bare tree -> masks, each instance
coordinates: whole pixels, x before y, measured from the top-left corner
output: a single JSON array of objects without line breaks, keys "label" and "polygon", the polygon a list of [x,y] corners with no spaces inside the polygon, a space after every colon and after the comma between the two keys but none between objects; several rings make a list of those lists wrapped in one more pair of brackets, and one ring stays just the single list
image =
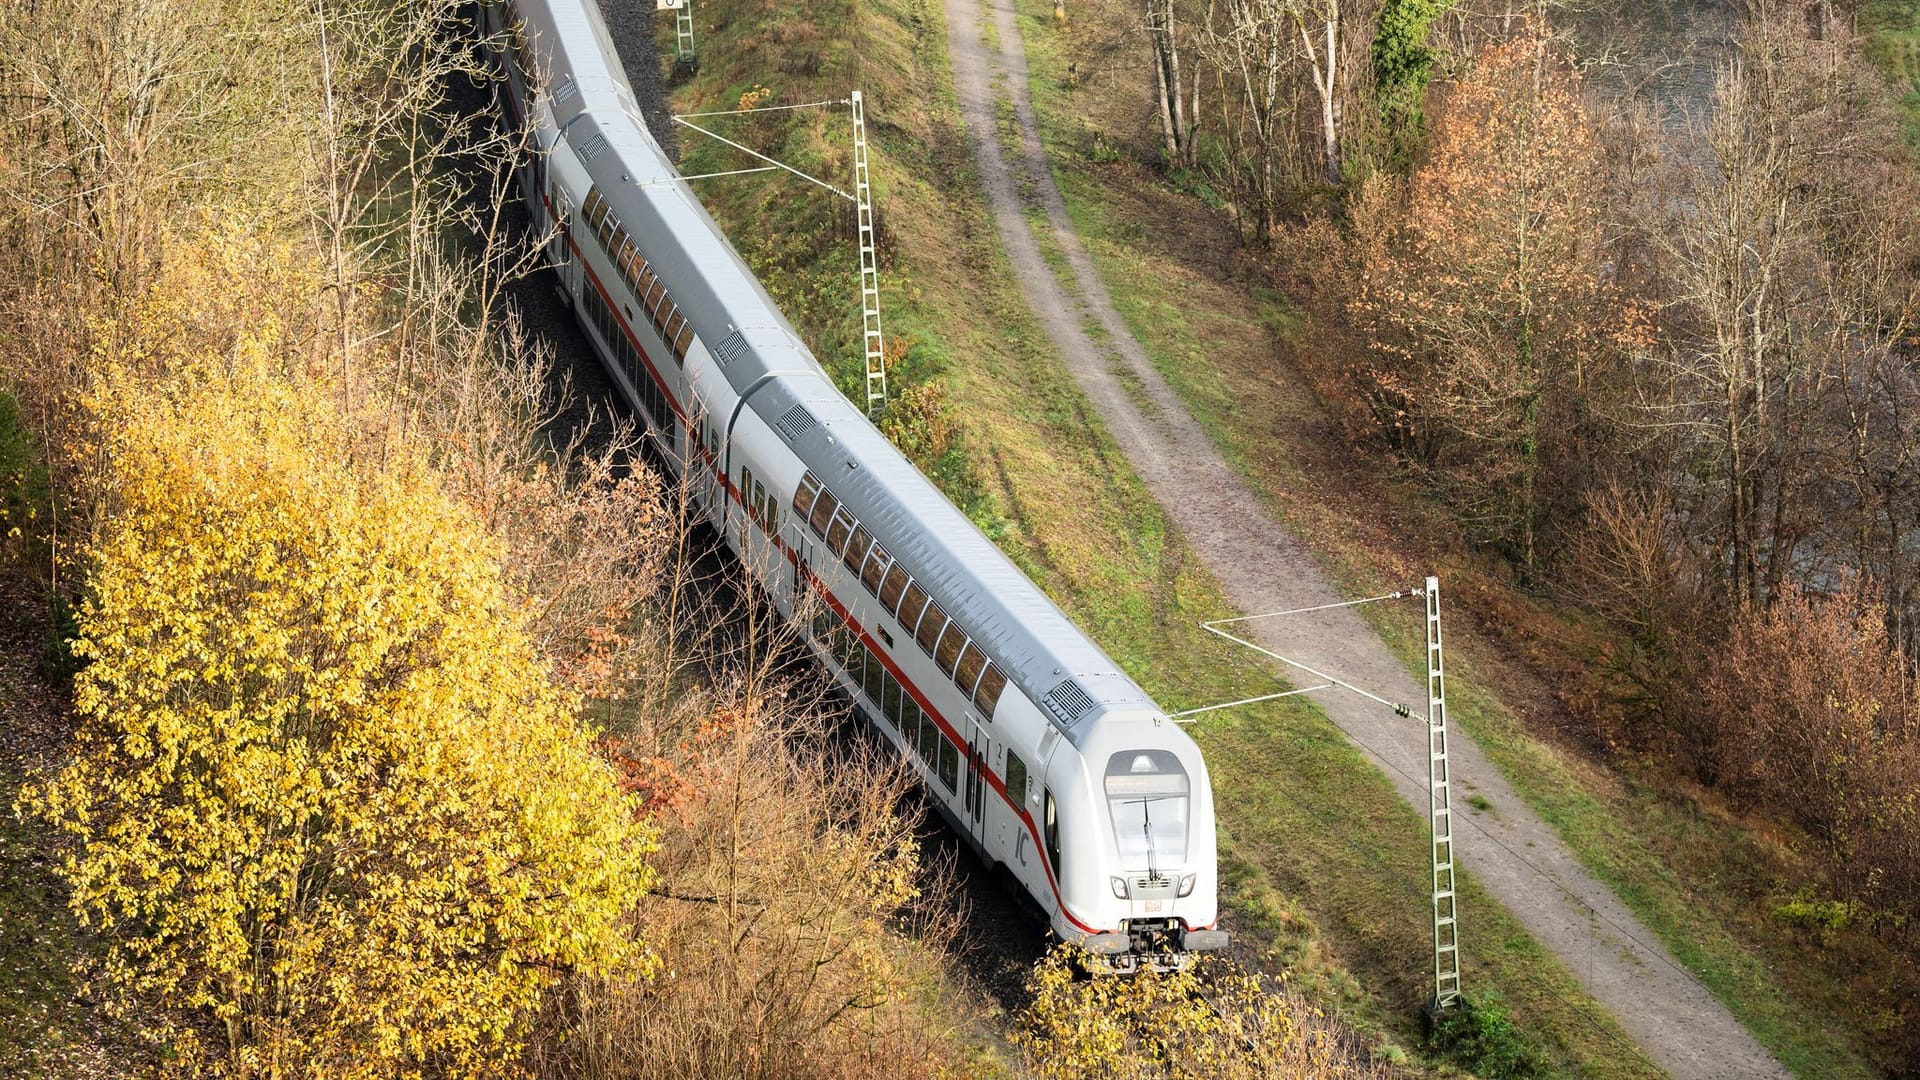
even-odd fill
[{"label": "bare tree", "polygon": [[1199,72],[1196,67],[1183,81],[1181,66],[1181,33],[1172,0],[1147,0],[1147,30],[1154,53],[1156,103],[1168,164],[1175,168],[1190,168],[1195,164],[1198,117]]}]

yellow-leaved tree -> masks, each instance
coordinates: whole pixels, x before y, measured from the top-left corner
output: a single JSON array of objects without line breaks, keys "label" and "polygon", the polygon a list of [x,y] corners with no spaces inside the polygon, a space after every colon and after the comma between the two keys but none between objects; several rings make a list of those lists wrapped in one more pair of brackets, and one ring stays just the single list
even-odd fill
[{"label": "yellow-leaved tree", "polygon": [[102,510],[84,556],[89,579],[75,649],[85,664],[74,685],[81,726],[70,762],[28,797],[70,840],[63,867],[77,915],[106,942],[93,978],[110,1000],[158,1005],[165,1020],[154,1033],[182,1063],[217,1075],[357,1077],[512,1073],[541,995],[567,973],[641,962],[629,920],[647,884],[651,838],[529,641],[522,606],[502,584],[499,544],[442,491],[420,453],[358,435],[311,378],[295,377],[299,349],[268,310],[229,336],[180,332],[180,281],[128,321],[94,396]]}]

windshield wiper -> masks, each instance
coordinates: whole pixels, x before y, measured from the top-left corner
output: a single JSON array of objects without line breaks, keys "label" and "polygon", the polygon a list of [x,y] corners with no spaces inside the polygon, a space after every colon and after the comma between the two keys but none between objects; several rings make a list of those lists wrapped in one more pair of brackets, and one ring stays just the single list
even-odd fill
[{"label": "windshield wiper", "polygon": [[1141,803],[1143,810],[1143,829],[1147,846],[1149,880],[1158,880],[1159,876],[1157,872],[1157,854],[1151,825],[1150,812],[1150,804],[1153,799],[1142,799]]}]

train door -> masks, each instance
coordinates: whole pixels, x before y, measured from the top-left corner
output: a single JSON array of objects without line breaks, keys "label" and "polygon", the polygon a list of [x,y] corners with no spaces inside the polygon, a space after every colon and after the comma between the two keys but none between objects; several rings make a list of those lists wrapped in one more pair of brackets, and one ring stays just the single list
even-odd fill
[{"label": "train door", "polygon": [[570,298],[578,296],[580,270],[576,261],[571,256],[569,237],[574,215],[571,200],[562,185],[554,184],[551,190],[551,196],[554,219],[554,233],[548,251],[549,260],[556,269],[563,288]]},{"label": "train door", "polygon": [[986,789],[985,774],[990,764],[990,739],[978,722],[969,718],[970,735],[968,757],[968,774],[966,780],[966,806],[971,820],[970,829],[985,845],[986,833],[984,825],[985,803],[988,793]]}]

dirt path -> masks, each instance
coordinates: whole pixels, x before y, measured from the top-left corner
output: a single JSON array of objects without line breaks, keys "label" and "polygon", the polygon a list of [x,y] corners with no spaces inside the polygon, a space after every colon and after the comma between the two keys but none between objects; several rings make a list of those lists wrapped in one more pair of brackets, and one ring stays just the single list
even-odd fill
[{"label": "dirt path", "polygon": [[[1024,49],[1011,0],[945,0],[951,57],[962,111],[999,236],[1038,320],[1136,471],[1242,612],[1264,612],[1341,600],[1305,549],[1262,509],[1260,500],[1222,456],[1152,365],[1112,304],[1052,182],[1028,93]],[[1499,813],[1459,818],[1459,859],[1614,1015],[1652,1061],[1683,1080],[1789,1076],[1703,987],[1680,969],[1643,925],[1574,858],[1470,740],[1455,731],[1451,758],[1456,781],[1493,802]],[[1350,608],[1301,621],[1258,623],[1260,643],[1401,702],[1420,701],[1420,683]],[[1405,799],[1425,813],[1425,728],[1345,691],[1314,693],[1317,704],[1388,776]],[[1025,213],[1037,206],[1069,264],[1070,289],[1049,270]],[[1009,97],[1019,126],[1021,160],[1009,164],[996,135],[996,99]],[[1472,949],[1472,912],[1463,910],[1463,950]],[[998,48],[983,42],[983,19],[991,18]],[[1089,322],[1102,330],[1100,343],[1086,332]],[[1120,373],[1138,383],[1131,395]]]}]

